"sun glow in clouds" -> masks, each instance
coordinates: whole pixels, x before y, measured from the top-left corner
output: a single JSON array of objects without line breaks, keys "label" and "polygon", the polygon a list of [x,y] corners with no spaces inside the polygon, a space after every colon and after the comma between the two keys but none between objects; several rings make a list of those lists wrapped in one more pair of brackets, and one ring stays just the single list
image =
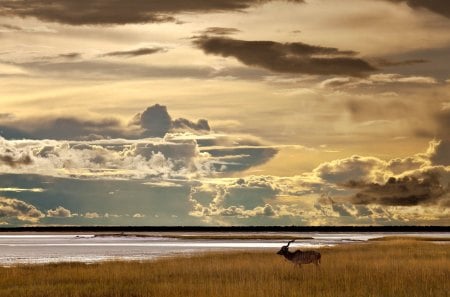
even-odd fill
[{"label": "sun glow in clouds", "polygon": [[289,1],[282,0],[182,1],[134,1],[124,10],[122,1],[60,1],[58,5],[50,5],[43,0],[33,2],[5,0],[0,2],[0,103],[0,222],[1,226],[46,225],[402,225],[407,224],[450,225],[450,195],[450,128],[449,5],[447,1],[351,0],[336,6],[333,0]]}]

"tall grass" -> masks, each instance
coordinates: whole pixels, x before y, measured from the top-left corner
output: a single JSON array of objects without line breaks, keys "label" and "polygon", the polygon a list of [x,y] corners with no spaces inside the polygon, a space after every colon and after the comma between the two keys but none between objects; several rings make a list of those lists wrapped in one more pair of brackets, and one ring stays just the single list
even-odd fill
[{"label": "tall grass", "polygon": [[343,296],[386,297],[393,296],[398,297],[449,296],[450,288],[450,245],[408,240],[374,242],[321,249],[322,263],[320,269],[311,264],[297,268],[273,252],[214,253],[190,257],[172,258],[143,263],[131,262],[115,262],[91,265],[81,264],[59,264],[36,266],[21,266],[9,268],[0,268],[0,296],[11,297],[76,296],[114,297],[123,296],[131,297],[150,296],[158,297],[171,296],[177,297],[194,296],[198,297],[235,296],[279,297],[302,296],[338,297]]}]

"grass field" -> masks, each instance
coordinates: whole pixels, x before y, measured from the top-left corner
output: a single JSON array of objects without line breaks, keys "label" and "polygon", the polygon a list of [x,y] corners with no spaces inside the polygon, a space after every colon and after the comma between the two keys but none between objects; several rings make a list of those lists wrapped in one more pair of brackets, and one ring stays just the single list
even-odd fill
[{"label": "grass field", "polygon": [[438,244],[410,239],[398,239],[320,249],[322,256],[322,264],[320,268],[310,264],[298,269],[273,252],[258,252],[207,254],[190,257],[169,258],[151,262],[140,263],[134,262],[114,262],[90,265],[82,264],[59,264],[36,266],[22,266],[7,268],[0,268],[0,296],[17,297],[72,296],[110,297],[123,296],[131,297],[146,296],[163,297],[168,296],[181,297],[252,296],[267,297],[310,296],[333,297],[343,296],[386,297],[392,296],[399,297],[449,296],[450,288],[450,246],[446,244]]}]

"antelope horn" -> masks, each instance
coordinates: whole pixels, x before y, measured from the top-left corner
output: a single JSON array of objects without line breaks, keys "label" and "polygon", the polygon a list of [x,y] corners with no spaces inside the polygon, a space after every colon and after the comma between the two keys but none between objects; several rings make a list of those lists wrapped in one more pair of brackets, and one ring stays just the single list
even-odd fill
[{"label": "antelope horn", "polygon": [[287,245],[288,248],[289,246],[289,245],[295,241],[295,239],[290,241],[289,241]]}]

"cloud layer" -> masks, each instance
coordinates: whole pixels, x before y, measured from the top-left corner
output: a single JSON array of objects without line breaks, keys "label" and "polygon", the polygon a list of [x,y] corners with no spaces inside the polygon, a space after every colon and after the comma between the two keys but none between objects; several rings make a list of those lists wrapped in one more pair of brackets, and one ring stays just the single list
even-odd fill
[{"label": "cloud layer", "polygon": [[314,74],[329,75],[334,74],[356,76],[363,76],[370,72],[375,71],[376,68],[363,59],[354,57],[357,52],[349,51],[343,51],[336,48],[317,46],[307,44],[299,42],[287,43],[282,43],[271,41],[250,41],[205,35],[194,38],[194,43],[207,54],[219,55],[225,57],[234,57],[244,64],[251,66],[258,66],[276,72],[285,73]]},{"label": "cloud layer", "polygon": [[141,48],[133,50],[117,51],[109,52],[102,55],[102,56],[109,57],[123,57],[127,58],[134,57],[149,55],[154,54],[161,52],[165,52],[166,50],[165,48],[161,47],[153,47],[149,48]]},{"label": "cloud layer", "polygon": [[450,18],[450,5],[448,1],[444,0],[386,0],[391,2],[400,3],[405,3],[409,6],[416,9],[423,8],[427,9],[433,12],[444,16],[448,18]]},{"label": "cloud layer", "polygon": [[[60,1],[48,0],[39,0],[31,2],[23,0],[5,0],[0,3],[0,15],[7,16],[30,17],[34,17],[44,21],[75,25],[103,25],[137,23],[149,23],[175,21],[174,15],[179,13],[192,12],[203,13],[208,12],[231,11],[240,11],[248,8],[252,6],[272,1],[273,0],[195,0],[189,1],[177,0],[157,1],[135,0],[125,5],[122,0],[101,0],[91,1],[83,0],[79,1],[65,0]],[[288,0],[294,2],[302,3],[304,0]]]},{"label": "cloud layer", "polygon": [[[148,137],[163,137],[166,133],[175,132],[208,133],[211,129],[207,120],[203,119],[193,122],[184,118],[172,119],[167,110],[166,106],[157,104],[147,108],[143,113],[139,113],[135,115],[128,126],[124,125],[117,118],[104,118],[88,120],[74,117],[45,117],[21,119],[10,116],[0,117],[0,136],[10,139],[45,139],[68,140],[74,139],[79,140],[91,140],[107,138],[117,138],[136,139]],[[6,156],[2,162],[8,162]]]},{"label": "cloud layer", "polygon": [[[122,220],[139,219],[143,223],[155,220],[169,224],[171,216],[176,215],[178,222],[194,222],[208,224],[293,224],[307,225],[328,224],[403,224],[409,221],[444,224],[450,210],[450,167],[433,164],[429,157],[439,148],[440,142],[432,142],[427,152],[404,158],[384,160],[373,157],[354,156],[324,163],[309,172],[287,177],[268,175],[251,175],[243,177],[228,177],[215,169],[214,162],[225,163],[223,159],[200,153],[196,144],[188,142],[128,142],[113,140],[91,143],[37,142],[33,145],[25,141],[5,143],[9,151],[32,152],[33,164],[13,168],[0,166],[2,177],[0,184],[11,197],[0,208],[11,223],[23,221],[60,223],[65,220],[88,223],[112,223]],[[14,191],[12,185],[26,190]],[[162,192],[166,202],[160,203]],[[36,193],[33,188],[43,189]]]}]

